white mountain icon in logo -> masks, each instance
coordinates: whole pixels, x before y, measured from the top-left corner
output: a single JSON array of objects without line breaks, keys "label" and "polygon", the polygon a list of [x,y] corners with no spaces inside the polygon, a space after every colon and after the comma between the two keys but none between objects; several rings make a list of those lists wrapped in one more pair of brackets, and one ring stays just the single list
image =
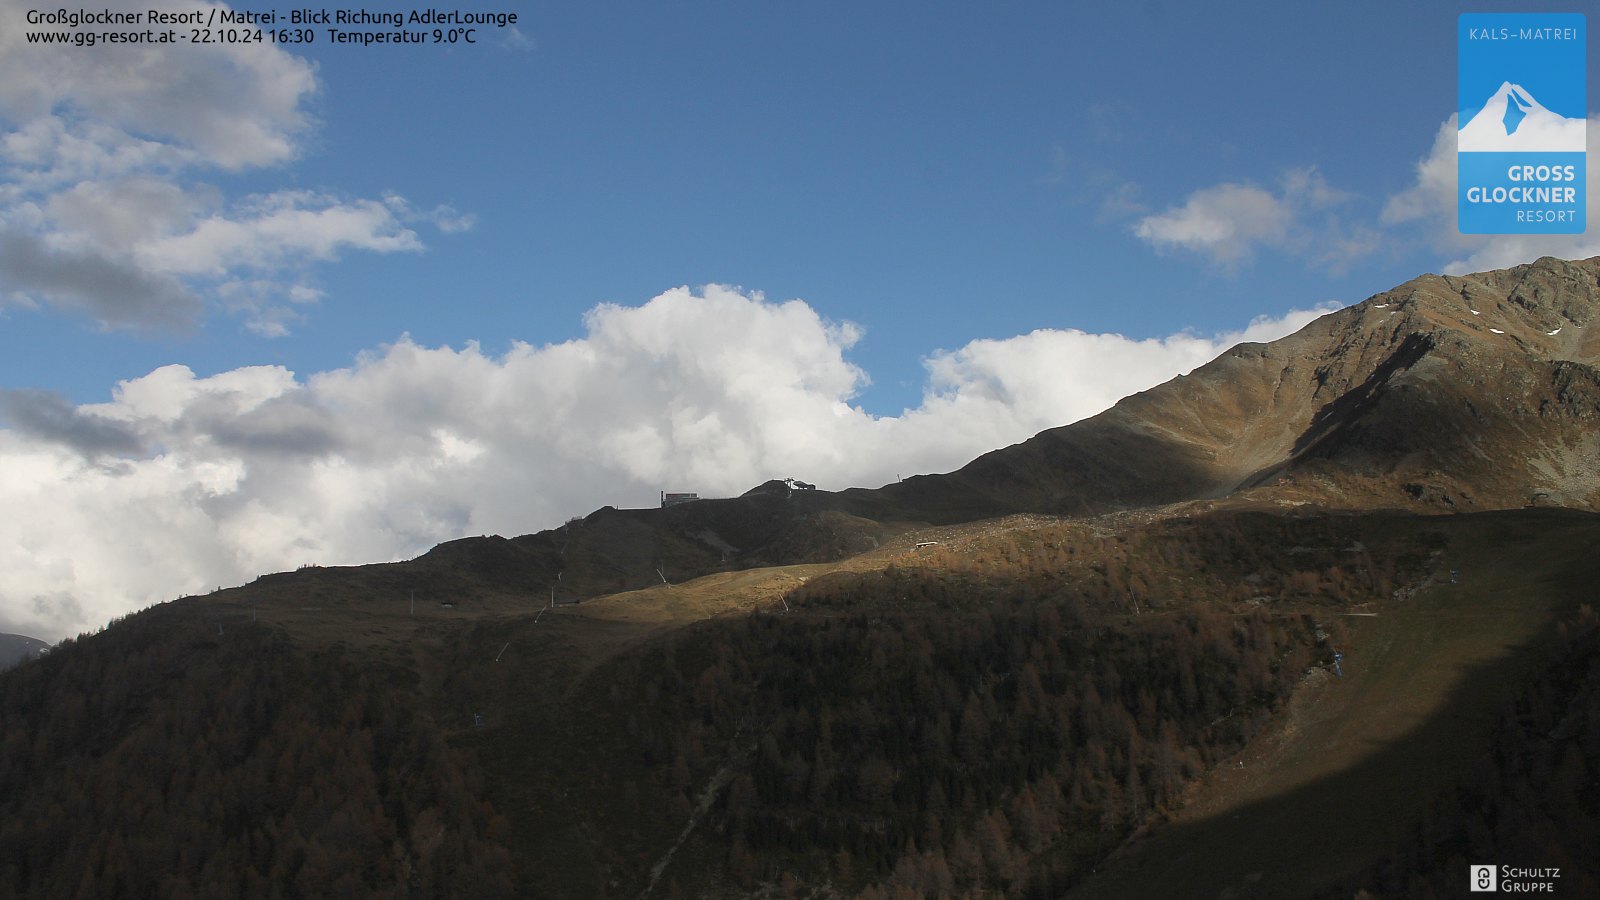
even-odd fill
[{"label": "white mountain icon in logo", "polygon": [[1505,81],[1472,119],[1458,130],[1458,150],[1465,152],[1526,151],[1547,152],[1583,152],[1586,148],[1586,121],[1581,118],[1567,118],[1544,107],[1522,86]]}]

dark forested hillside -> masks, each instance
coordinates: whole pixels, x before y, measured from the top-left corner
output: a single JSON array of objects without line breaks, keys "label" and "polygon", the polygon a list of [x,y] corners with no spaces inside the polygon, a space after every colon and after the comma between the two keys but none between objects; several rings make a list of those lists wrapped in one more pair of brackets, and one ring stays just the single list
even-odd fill
[{"label": "dark forested hillside", "polygon": [[[725,607],[696,582],[524,616],[306,611],[195,597],[140,613],[0,677],[0,894],[27,896],[747,896],[1059,896],[1145,838],[1293,717],[1292,706],[1331,691],[1336,650],[1365,671],[1378,667],[1386,638],[1389,616],[1405,636],[1455,602],[1448,569],[1487,535],[1518,533],[1554,557],[1593,538],[1592,516],[1546,512],[1506,518],[1295,514],[1228,510],[1091,522],[1039,518],[941,531],[939,543],[905,541],[847,566],[815,565],[757,607]],[[1509,722],[1533,722],[1533,753],[1512,752],[1501,798],[1441,801],[1419,855],[1475,850],[1472,821],[1449,810],[1481,806],[1491,842],[1528,816],[1546,817],[1567,835],[1588,834],[1594,753],[1584,724],[1549,712],[1588,701],[1580,666],[1590,633],[1575,633],[1561,674]],[[1564,575],[1549,588],[1507,572],[1506,583],[1531,585],[1529,616],[1589,576]],[[1531,788],[1554,778],[1574,786],[1575,807]],[[1419,876],[1374,869],[1373,886]]]},{"label": "dark forested hillside", "polygon": [[721,777],[729,782],[707,816],[708,837],[689,850],[725,873],[725,887],[742,891],[785,878],[848,888],[910,889],[920,896],[979,891],[1048,896],[1071,882],[1074,874],[1179,798],[1187,780],[1237,750],[1294,686],[1317,653],[1314,624],[1305,618],[1196,612],[1104,627],[1087,621],[1071,599],[1021,596],[952,614],[902,611],[827,615],[826,602],[812,594],[796,616],[761,615],[734,625],[703,628],[666,650],[630,659],[617,679],[638,688],[636,706],[671,704],[671,727],[644,730],[640,749],[649,763],[667,768],[683,790]]},{"label": "dark forested hillside", "polygon": [[[1378,519],[1224,513],[1106,530],[1047,519],[897,554],[889,564],[819,576],[753,615],[720,617],[644,641],[591,669],[561,701],[527,699],[549,681],[465,660],[529,640],[525,634],[486,627],[461,654],[463,686],[534,721],[476,734],[490,786],[504,801],[523,887],[573,897],[649,886],[661,895],[736,896],[788,884],[793,890],[875,894],[1055,896],[1142,828],[1159,823],[1201,773],[1231,760],[1311,674],[1330,672],[1336,647],[1349,650],[1341,612],[1386,602],[1425,579],[1443,541],[1424,517],[1399,527]],[[606,836],[593,850],[569,840],[583,834]],[[602,764],[604,780],[585,780]]]},{"label": "dark forested hillside", "polygon": [[469,761],[447,746],[435,721],[416,711],[405,679],[335,650],[307,652],[275,629],[236,625],[220,636],[217,626],[167,607],[132,616],[97,636],[67,642],[45,659],[5,675],[0,692],[0,895],[23,897],[508,896],[508,857],[495,838],[505,825],[484,802]]},{"label": "dark forested hillside", "polygon": [[1413,839],[1398,848],[1385,863],[1331,896],[1349,896],[1353,886],[1364,885],[1363,896],[1423,899],[1457,896],[1469,865],[1486,863],[1560,872],[1558,896],[1589,897],[1600,896],[1600,763],[1600,618],[1586,604],[1575,619],[1563,625],[1548,668],[1505,709],[1469,779],[1431,801]]},{"label": "dark forested hillside", "polygon": [[[1391,690],[1368,680],[1420,653],[1442,674],[1497,652],[1473,635],[1526,642],[1550,610],[1574,608],[1597,563],[1574,567],[1572,552],[1594,542],[1593,516],[1553,511],[1481,516],[1334,515],[1223,509],[1093,521],[1040,518],[941,530],[938,543],[909,539],[847,565],[802,567],[772,576],[791,586],[754,607],[718,605],[754,589],[690,583],[528,615],[303,610],[242,602],[236,592],[175,602],[138,614],[0,677],[0,894],[27,896],[739,896],[766,891],[818,896],[1056,896],[1109,867],[1248,756],[1253,764],[1306,702]],[[1575,855],[1593,828],[1595,752],[1590,706],[1593,632],[1573,630],[1562,660],[1508,717],[1495,741],[1494,794],[1444,796],[1430,813],[1399,807],[1393,819],[1422,827],[1415,859],[1544,841]],[[1385,889],[1431,877],[1427,868],[1374,869],[1367,884]],[[1333,688],[1336,650],[1358,674],[1348,690]]]}]

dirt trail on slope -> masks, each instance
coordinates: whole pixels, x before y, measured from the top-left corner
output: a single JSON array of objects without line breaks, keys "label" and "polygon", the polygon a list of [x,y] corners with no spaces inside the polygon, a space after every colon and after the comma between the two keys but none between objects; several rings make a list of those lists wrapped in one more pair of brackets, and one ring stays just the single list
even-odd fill
[{"label": "dirt trail on slope", "polygon": [[[1067,896],[1074,898],[1187,897],[1247,898],[1312,896],[1386,855],[1413,830],[1428,799],[1470,769],[1502,704],[1541,664],[1553,623],[1587,596],[1600,571],[1591,551],[1600,535],[1594,517],[1509,513],[1441,521],[1451,541],[1440,563],[1442,577],[1407,600],[1384,603],[1375,618],[1349,618],[1344,678],[1311,677],[1298,693],[1283,717],[1235,759],[1206,776],[1174,819],[1124,847]],[[1450,568],[1461,568],[1460,584],[1448,584]]]}]

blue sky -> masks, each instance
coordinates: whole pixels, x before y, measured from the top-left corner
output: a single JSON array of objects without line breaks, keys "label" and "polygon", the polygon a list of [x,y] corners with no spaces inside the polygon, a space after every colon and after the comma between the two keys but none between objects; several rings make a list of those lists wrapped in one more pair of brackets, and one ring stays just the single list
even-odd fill
[{"label": "blue sky", "polygon": [[[731,494],[766,477],[795,475],[833,489],[957,466],[975,454],[1074,419],[1197,364],[1235,339],[1283,334],[1329,303],[1351,303],[1417,275],[1600,252],[1588,236],[1471,240],[1454,233],[1453,145],[1458,7],[1446,4],[991,4],[942,9],[923,4],[471,4],[519,13],[516,33],[481,31],[476,46],[384,48],[341,46],[43,50],[21,44],[22,0],[0,0],[0,458],[0,503],[54,505],[0,562],[0,625],[59,634],[143,603],[294,564],[400,558],[462,533],[534,531],[604,504],[648,504],[657,488]],[[82,548],[113,539],[111,530],[151,536],[111,559]]]},{"label": "blue sky", "polygon": [[[1147,4],[1130,12],[1041,3],[934,13],[924,4],[617,4],[604,7],[512,3],[531,48],[508,51],[497,37],[468,48],[381,49],[315,45],[302,55],[316,64],[319,90],[306,104],[317,123],[294,162],[209,181],[236,193],[293,186],[361,198],[393,191],[424,207],[445,203],[477,218],[468,234],[425,234],[423,252],[369,256],[356,251],[306,270],[324,296],[286,338],[258,338],[227,313],[212,313],[191,337],[98,334],[90,321],[49,310],[6,315],[0,383],[61,389],[78,401],[102,399],[113,382],[177,360],[204,372],[267,361],[306,371],[347,364],[354,353],[410,332],[420,343],[551,341],[578,335],[583,311],[601,301],[635,304],[677,284],[736,283],[775,298],[801,297],[825,315],[865,327],[855,356],[874,378],[861,402],[880,414],[916,405],[927,351],[1049,326],[1147,336],[1187,327],[1211,333],[1296,304],[1356,299],[1443,262],[1425,247],[1364,259],[1335,272],[1269,252],[1232,271],[1182,253],[1159,254],[1132,235],[1132,218],[1100,211],[1117,187],[1151,212],[1179,203],[1193,191],[1225,180],[1272,185],[1285,170],[1310,167],[1352,197],[1341,218],[1374,219],[1386,195],[1404,188],[1454,95],[1454,13],[1327,7],[1286,16],[1280,8]],[[1356,134],[1330,147],[1329,127]],[[45,366],[67,353],[73,366]],[[1405,60],[1393,68],[1359,61]]]}]

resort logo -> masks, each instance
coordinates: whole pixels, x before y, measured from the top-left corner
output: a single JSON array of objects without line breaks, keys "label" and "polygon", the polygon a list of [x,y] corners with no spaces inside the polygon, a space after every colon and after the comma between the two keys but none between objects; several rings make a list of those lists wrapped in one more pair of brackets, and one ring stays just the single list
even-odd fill
[{"label": "resort logo", "polygon": [[1458,96],[1458,228],[1465,234],[1576,234],[1585,232],[1586,171],[1585,18],[1582,14],[1464,14],[1459,17]]}]

